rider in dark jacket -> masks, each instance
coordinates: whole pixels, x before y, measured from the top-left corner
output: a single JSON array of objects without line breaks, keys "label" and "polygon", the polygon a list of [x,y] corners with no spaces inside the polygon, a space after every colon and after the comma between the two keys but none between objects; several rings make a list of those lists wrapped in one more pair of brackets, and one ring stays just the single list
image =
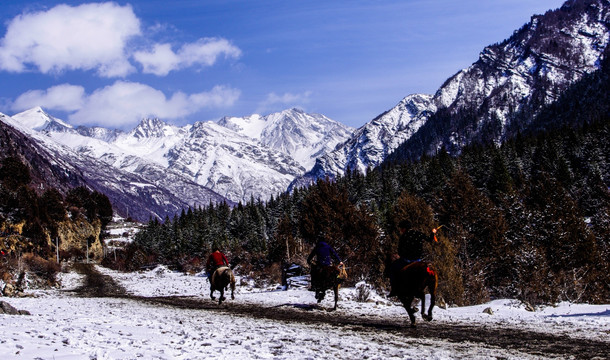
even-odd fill
[{"label": "rider in dark jacket", "polygon": [[318,265],[330,266],[333,258],[337,263],[343,264],[340,258],[334,249],[328,244],[323,240],[319,240],[314,248],[311,252],[307,260],[310,264],[315,256]]},{"label": "rider in dark jacket", "polygon": [[424,242],[433,242],[436,231],[436,229],[433,229],[429,236],[419,231],[412,229],[411,222],[404,220],[399,223],[399,230],[401,234],[398,245],[398,254],[405,264],[406,265],[413,262],[421,260],[423,255],[423,246]]},{"label": "rider in dark jacket", "polygon": [[408,220],[404,220],[399,223],[398,227],[401,234],[398,245],[398,254],[400,258],[392,263],[389,273],[391,288],[392,290],[388,296],[395,296],[394,291],[395,287],[393,283],[395,280],[397,273],[406,266],[414,262],[422,260],[423,254],[423,246],[424,242],[432,242],[435,240],[435,236],[437,229],[432,229],[430,235],[426,235],[419,231],[413,229],[411,224]]}]

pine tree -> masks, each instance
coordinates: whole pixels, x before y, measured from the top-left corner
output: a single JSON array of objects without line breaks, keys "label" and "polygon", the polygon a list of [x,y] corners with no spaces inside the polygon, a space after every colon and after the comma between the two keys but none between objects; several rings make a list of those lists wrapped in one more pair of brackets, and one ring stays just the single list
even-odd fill
[{"label": "pine tree", "polygon": [[506,274],[502,273],[499,260],[507,250],[504,235],[507,229],[506,224],[501,212],[493,204],[489,199],[474,186],[470,178],[464,173],[457,171],[442,193],[442,204],[439,210],[439,221],[452,230],[452,236],[460,263],[462,275],[464,279],[464,286],[467,290],[465,301],[469,303],[479,303],[489,299],[489,290]]},{"label": "pine tree", "polygon": [[[433,244],[424,244],[425,253],[424,258],[431,262],[436,269],[439,277],[438,293],[445,301],[455,304],[462,304],[464,296],[464,287],[461,274],[458,270],[456,249],[446,234],[446,230],[440,230],[436,236],[437,241]],[[397,226],[399,222],[406,219],[410,221],[414,229],[427,233],[433,228],[438,228],[439,226],[434,220],[433,211],[431,207],[427,205],[424,200],[407,192],[403,192],[396,202],[396,204],[392,212],[392,220],[386,233],[392,238],[392,242],[385,251],[388,253],[395,253],[397,250],[398,240],[400,236],[398,232]]]},{"label": "pine tree", "polygon": [[305,240],[311,244],[319,240],[324,240],[333,246],[344,259],[352,264],[352,275],[359,276],[371,273],[380,274],[379,265],[380,249],[375,248],[378,230],[374,220],[364,207],[358,207],[350,202],[345,188],[340,188],[330,181],[319,180],[315,185],[310,188],[301,205],[299,226],[300,232]]},{"label": "pine tree", "polygon": [[0,183],[5,187],[9,189],[14,191],[23,186],[27,186],[31,180],[31,176],[29,168],[17,157],[7,157],[2,160],[2,165],[0,168]]}]

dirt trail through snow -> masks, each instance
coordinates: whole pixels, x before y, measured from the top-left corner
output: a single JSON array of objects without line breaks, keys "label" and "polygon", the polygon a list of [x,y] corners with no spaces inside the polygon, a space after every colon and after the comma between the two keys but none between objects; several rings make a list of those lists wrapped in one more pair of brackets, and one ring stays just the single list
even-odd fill
[{"label": "dirt trail through snow", "polygon": [[230,315],[244,316],[286,322],[293,322],[313,324],[322,323],[348,328],[353,331],[366,332],[377,332],[382,331],[396,333],[412,338],[435,339],[458,343],[470,342],[519,351],[536,356],[578,359],[610,359],[610,341],[601,341],[577,339],[564,335],[557,335],[504,327],[486,326],[472,326],[435,321],[428,323],[419,322],[416,329],[408,327],[406,312],[404,318],[394,319],[378,317],[373,314],[369,317],[355,316],[329,311],[322,311],[316,306],[306,307],[296,304],[289,304],[268,307],[252,304],[226,303],[219,307],[215,301],[176,296],[166,297],[145,297],[128,295],[125,289],[118,284],[109,276],[104,275],[95,270],[94,266],[89,264],[75,264],[74,269],[85,276],[84,285],[74,291],[79,295],[87,297],[120,297],[162,306],[213,311]]}]

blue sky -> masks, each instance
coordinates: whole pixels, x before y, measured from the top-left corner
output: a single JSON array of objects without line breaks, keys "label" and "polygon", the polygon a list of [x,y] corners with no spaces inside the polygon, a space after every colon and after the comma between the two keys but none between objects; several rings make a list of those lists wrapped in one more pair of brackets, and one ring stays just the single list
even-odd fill
[{"label": "blue sky", "polygon": [[232,0],[142,0],[109,2],[1,0],[0,5],[0,112],[9,115],[40,105],[51,114],[75,125],[94,125],[130,129],[144,116],[155,116],[178,125],[228,116],[244,116],[256,113],[265,114],[293,107],[324,115],[353,127],[361,126],[412,93],[434,93],[447,78],[476,61],[480,52],[485,46],[504,40],[536,14],[560,7],[564,1],[554,0],[399,0],[302,1]]}]

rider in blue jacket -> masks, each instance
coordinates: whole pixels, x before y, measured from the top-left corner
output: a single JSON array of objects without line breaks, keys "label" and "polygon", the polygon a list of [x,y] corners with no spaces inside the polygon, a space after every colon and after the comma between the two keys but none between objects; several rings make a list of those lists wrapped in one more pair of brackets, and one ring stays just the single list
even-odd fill
[{"label": "rider in blue jacket", "polygon": [[311,263],[312,259],[316,256],[317,263],[318,265],[329,266],[332,264],[332,259],[334,259],[337,263],[342,264],[342,262],[340,258],[334,249],[328,244],[323,240],[319,240],[307,259],[308,263]]},{"label": "rider in blue jacket", "polygon": [[[308,257],[307,262],[312,265],[311,271],[311,282],[312,286],[311,290],[315,290],[318,282],[320,271],[322,267],[331,266],[334,259],[340,266],[344,265],[339,256],[333,248],[327,243],[321,239],[316,243],[316,245]],[[313,257],[316,257],[316,263],[312,264]]]}]

